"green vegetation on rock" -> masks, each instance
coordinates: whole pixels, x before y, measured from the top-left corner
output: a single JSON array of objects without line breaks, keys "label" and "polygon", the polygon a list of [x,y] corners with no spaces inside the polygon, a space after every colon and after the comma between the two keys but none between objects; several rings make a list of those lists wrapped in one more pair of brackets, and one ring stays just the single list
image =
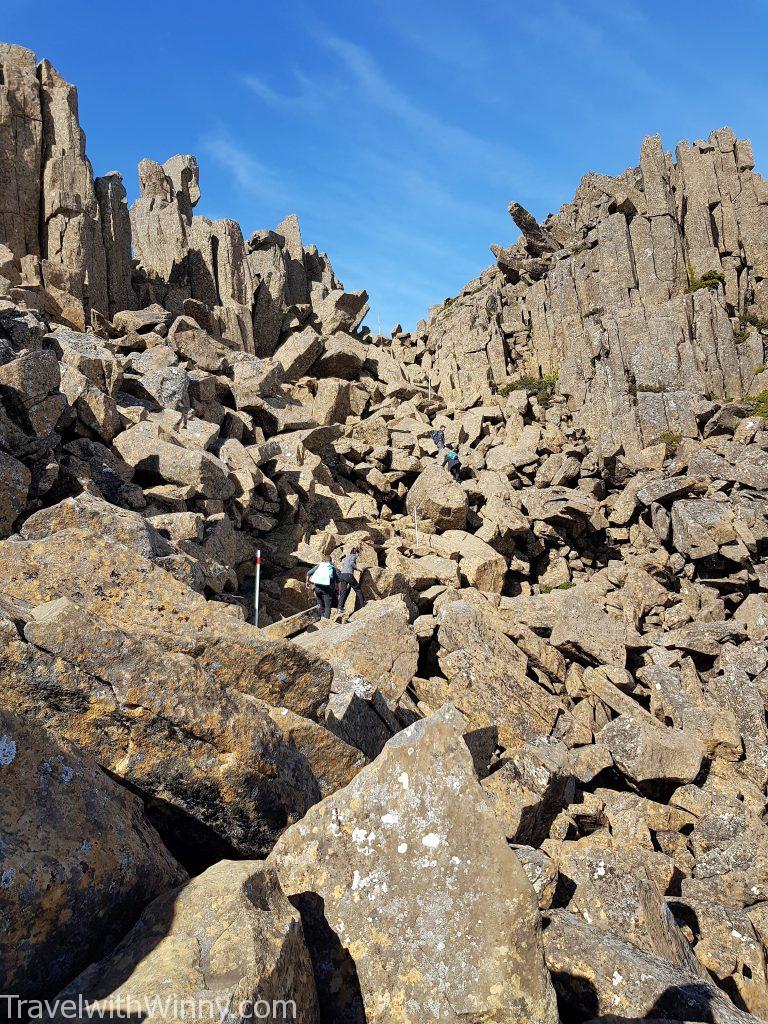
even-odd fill
[{"label": "green vegetation on rock", "polygon": [[702,288],[716,289],[720,285],[725,285],[725,277],[722,272],[714,269],[706,271],[698,278],[691,263],[689,261],[688,268],[689,285],[687,291],[692,293]]},{"label": "green vegetation on rock", "polygon": [[554,371],[541,377],[525,376],[502,385],[499,389],[500,395],[507,395],[514,391],[525,390],[529,397],[535,398],[540,406],[547,407],[556,390],[558,372]]}]

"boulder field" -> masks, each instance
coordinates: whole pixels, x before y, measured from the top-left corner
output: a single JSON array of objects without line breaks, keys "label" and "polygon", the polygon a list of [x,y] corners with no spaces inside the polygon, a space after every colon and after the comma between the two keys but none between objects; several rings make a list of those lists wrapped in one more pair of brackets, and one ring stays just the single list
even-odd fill
[{"label": "boulder field", "polygon": [[[93,176],[72,86],[25,48],[0,43],[0,993],[50,1001],[48,1019],[65,1020],[62,999],[109,1018],[137,999],[143,1020],[182,1019],[190,1000],[205,1020],[246,1024],[258,1002],[309,1024],[711,1022],[768,1021],[768,563],[768,184],[756,173],[750,145],[725,128],[665,155],[657,136],[642,142],[639,166],[616,178],[588,173],[571,202],[540,224],[516,202],[509,207],[520,240],[493,248],[495,263],[410,332],[370,333],[366,292],[346,292],[325,254],[305,244],[295,215],[246,239],[236,221],[198,217],[199,167],[189,154],[139,164],[140,195],[130,209],[119,173]],[[364,600],[319,621],[305,575],[320,560],[340,565],[354,547]],[[461,458],[461,479],[446,471],[433,431]],[[260,612],[254,623],[254,573],[261,553]]]}]

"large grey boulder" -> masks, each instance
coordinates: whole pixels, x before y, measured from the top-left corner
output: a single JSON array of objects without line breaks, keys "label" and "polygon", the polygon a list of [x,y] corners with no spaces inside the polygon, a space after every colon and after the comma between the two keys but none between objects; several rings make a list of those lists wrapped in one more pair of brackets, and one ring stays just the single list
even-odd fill
[{"label": "large grey boulder", "polygon": [[155,474],[165,481],[190,487],[197,496],[222,500],[232,496],[236,486],[229,477],[226,466],[215,456],[208,452],[199,450],[191,450],[172,440],[173,435],[162,433],[156,424],[149,422],[140,422],[121,433],[114,439],[114,447],[126,463],[136,470]]},{"label": "large grey boulder", "polygon": [[301,331],[293,334],[275,350],[274,359],[283,369],[286,381],[296,380],[305,375],[320,355],[323,349],[322,337],[312,327],[306,327]]},{"label": "large grey boulder", "polygon": [[454,481],[447,471],[436,465],[431,465],[422,471],[408,492],[406,499],[406,507],[411,516],[416,512],[418,518],[430,522],[438,529],[463,530],[466,525],[468,501],[467,495],[460,485]]},{"label": "large grey boulder", "polygon": [[335,289],[319,302],[313,305],[313,313],[317,320],[321,332],[325,335],[332,335],[339,331],[351,333],[361,324],[369,309],[368,302],[368,295],[366,291],[348,292],[341,289]]},{"label": "large grey boulder", "polygon": [[26,504],[32,477],[28,468],[12,456],[0,451],[0,537],[6,537],[11,533],[13,526]]},{"label": "large grey boulder", "polygon": [[[226,605],[207,601],[144,557],[87,529],[67,529],[38,540],[5,542],[0,547],[0,597],[20,609],[25,621],[24,640],[14,632],[0,648],[0,668],[7,683],[0,692],[0,706],[26,716],[81,745],[99,764],[151,795],[153,819],[174,849],[204,865],[234,849],[244,856],[259,856],[271,847],[278,832],[320,798],[321,788],[305,751],[314,739],[271,717],[272,705],[286,704],[297,713],[314,714],[330,694],[329,666],[289,643],[263,643],[258,630],[241,622]],[[335,778],[347,782],[357,765],[338,754]]]},{"label": "large grey boulder", "polygon": [[501,745],[512,749],[526,742],[550,736],[565,709],[558,699],[527,676],[527,657],[516,645],[499,631],[489,617],[463,600],[457,600],[448,604],[439,614],[438,658],[441,669],[447,680],[449,699],[465,716],[472,728],[497,726]]},{"label": "large grey boulder", "polygon": [[459,1022],[470,1018],[553,1024],[558,1020],[554,996],[542,959],[538,912],[533,890],[519,861],[508,847],[476,779],[471,757],[462,739],[463,719],[447,706],[441,712],[404,730],[390,741],[375,762],[364,769],[348,787],[324,801],[285,834],[270,856],[283,888],[300,906],[314,962],[322,1011],[332,1020],[382,1022],[398,1017]]}]

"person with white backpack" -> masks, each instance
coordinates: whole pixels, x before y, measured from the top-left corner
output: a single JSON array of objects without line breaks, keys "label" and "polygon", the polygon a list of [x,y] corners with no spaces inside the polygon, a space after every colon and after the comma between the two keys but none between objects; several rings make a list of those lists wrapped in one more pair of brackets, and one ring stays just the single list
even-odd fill
[{"label": "person with white backpack", "polygon": [[307,573],[307,582],[312,584],[317,604],[321,617],[330,619],[332,607],[334,602],[335,586],[337,575],[337,571],[331,562],[321,562],[310,569]]}]

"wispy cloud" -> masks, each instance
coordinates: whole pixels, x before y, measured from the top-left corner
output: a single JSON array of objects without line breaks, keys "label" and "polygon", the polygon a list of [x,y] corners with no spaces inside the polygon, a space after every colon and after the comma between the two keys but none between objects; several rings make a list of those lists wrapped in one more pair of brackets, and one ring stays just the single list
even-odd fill
[{"label": "wispy cloud", "polygon": [[377,108],[398,120],[403,127],[429,148],[438,149],[458,162],[469,160],[476,161],[476,169],[487,179],[510,181],[530,173],[532,169],[526,159],[514,149],[504,146],[452,123],[420,105],[399,89],[379,70],[372,55],[360,45],[323,29],[318,29],[315,34],[320,44],[330,51],[352,79],[358,95],[371,107]]},{"label": "wispy cloud", "polygon": [[241,81],[257,98],[271,106],[279,109],[310,112],[319,112],[324,105],[316,90],[312,88],[305,76],[296,72],[295,77],[300,86],[300,91],[295,94],[288,94],[278,91],[256,75],[248,74],[242,76]]},{"label": "wispy cloud", "polygon": [[242,148],[223,135],[214,135],[203,140],[203,147],[206,153],[218,164],[229,172],[235,183],[239,188],[267,203],[273,204],[283,202],[289,198],[280,178],[271,168],[256,159]]},{"label": "wispy cloud", "polygon": [[630,89],[658,99],[666,97],[667,102],[671,101],[672,89],[668,80],[636,55],[642,48],[623,44],[648,26],[648,21],[630,7],[618,11],[613,4],[594,3],[586,6],[574,7],[562,0],[557,0],[552,4],[546,24],[539,23],[541,38],[551,42],[552,30],[550,18],[557,26],[560,39],[565,40],[585,58],[594,62],[607,78],[615,80],[623,91]]},{"label": "wispy cloud", "polygon": [[[462,84],[472,87],[474,83],[482,83],[481,71],[492,64],[492,55],[488,40],[470,24],[463,6],[452,12],[449,5],[441,5],[440,18],[435,18],[428,5],[418,6],[409,1],[405,4],[393,4],[392,0],[373,0],[379,15],[392,31],[417,53],[421,59],[427,58],[465,73]],[[483,91],[477,88],[477,95]]]}]

